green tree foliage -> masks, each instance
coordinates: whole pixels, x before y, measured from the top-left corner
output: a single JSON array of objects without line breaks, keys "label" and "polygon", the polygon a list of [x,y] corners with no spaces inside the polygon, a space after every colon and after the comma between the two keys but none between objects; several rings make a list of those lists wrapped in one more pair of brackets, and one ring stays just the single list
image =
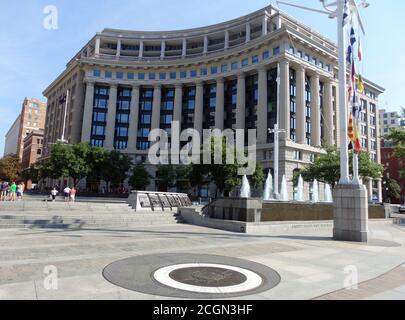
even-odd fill
[{"label": "green tree foliage", "polygon": [[389,179],[387,182],[387,186],[390,200],[391,199],[396,199],[394,200],[400,199],[401,195],[401,188],[397,181],[392,179]]},{"label": "green tree foliage", "polygon": [[[331,147],[326,150],[326,154],[318,156],[313,163],[307,166],[302,170],[297,171],[293,174],[295,183],[301,173],[305,182],[310,182],[316,179],[320,182],[329,184],[334,188],[340,179],[340,151],[335,147]],[[365,152],[362,152],[359,157],[359,171],[360,176],[366,179],[369,178],[376,179],[381,177],[384,169],[382,166],[372,161],[369,154]],[[350,153],[350,167],[352,168],[353,153]]]},{"label": "green tree foliage", "polygon": [[177,175],[175,168],[171,165],[161,165],[157,167],[156,178],[156,184],[158,188],[159,191],[164,192],[168,192],[172,187],[173,189],[176,185],[176,181]]},{"label": "green tree foliage", "polygon": [[98,165],[100,169],[99,174],[100,178],[106,182],[108,186],[117,187],[124,182],[127,177],[127,173],[131,167],[131,159],[126,155],[119,152],[119,151],[114,150],[112,151],[107,151],[102,155],[102,159]]},{"label": "green tree foliage", "polygon": [[40,176],[40,167],[38,163],[34,164],[32,164],[29,168],[22,171],[21,176],[25,181],[31,180],[34,183],[38,183],[41,177]]},{"label": "green tree foliage", "polygon": [[140,164],[141,165],[135,165],[132,169],[131,174],[129,179],[129,183],[134,190],[143,191],[145,191],[150,182],[150,176],[146,169],[145,169],[144,165]]},{"label": "green tree foliage", "polygon": [[14,180],[18,179],[19,176],[21,171],[21,168],[18,157],[14,155],[10,155],[0,159],[0,178],[4,180]]}]

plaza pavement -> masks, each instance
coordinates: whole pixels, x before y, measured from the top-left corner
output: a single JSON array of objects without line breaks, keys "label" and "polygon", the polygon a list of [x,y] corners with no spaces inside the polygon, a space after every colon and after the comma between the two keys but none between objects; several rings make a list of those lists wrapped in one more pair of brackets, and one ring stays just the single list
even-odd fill
[{"label": "plaza pavement", "polygon": [[[276,288],[260,294],[243,297],[245,299],[405,299],[405,267],[400,265],[405,264],[405,227],[393,225],[391,220],[370,222],[371,236],[372,240],[370,245],[342,242],[336,242],[331,239],[332,230],[328,227],[303,229],[275,234],[245,235],[181,224],[173,225],[114,229],[108,228],[85,230],[12,229],[0,230],[0,299],[136,299],[171,299],[171,298],[149,295],[131,291],[115,286],[103,278],[102,271],[108,264],[121,259],[142,255],[169,253],[200,253],[240,258],[263,264],[276,270],[281,275],[281,282]],[[51,265],[56,266],[58,271],[58,290],[46,290],[44,286],[44,268]],[[344,273],[347,266],[357,267],[360,285],[358,290],[342,290],[348,274]]]}]

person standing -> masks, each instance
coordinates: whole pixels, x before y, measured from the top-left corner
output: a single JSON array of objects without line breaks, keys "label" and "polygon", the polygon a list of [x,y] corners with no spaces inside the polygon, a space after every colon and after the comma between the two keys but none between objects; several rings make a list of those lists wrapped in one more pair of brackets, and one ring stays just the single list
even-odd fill
[{"label": "person standing", "polygon": [[64,191],[64,196],[65,202],[69,202],[70,200],[70,194],[71,190],[68,185],[64,190],[63,193]]},{"label": "person standing", "polygon": [[21,201],[23,199],[25,188],[25,183],[23,182],[21,182]]},{"label": "person standing", "polygon": [[21,183],[18,183],[16,190],[17,198],[17,200],[22,200],[22,187]]},{"label": "person standing", "polygon": [[16,199],[17,186],[15,182],[12,182],[12,184],[10,188],[10,201],[15,201]]}]

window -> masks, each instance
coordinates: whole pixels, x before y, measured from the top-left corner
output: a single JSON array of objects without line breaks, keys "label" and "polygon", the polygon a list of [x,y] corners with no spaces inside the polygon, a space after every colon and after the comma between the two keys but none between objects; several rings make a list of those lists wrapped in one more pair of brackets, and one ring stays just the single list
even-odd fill
[{"label": "window", "polygon": [[119,79],[123,79],[123,72],[116,72],[116,78]]},{"label": "window", "polygon": [[92,135],[95,135],[100,136],[105,135],[105,126],[93,125],[92,130]]},{"label": "window", "polygon": [[91,139],[90,143],[91,143],[92,146],[99,147],[103,147],[104,143],[104,140],[98,139]]},{"label": "window", "polygon": [[144,80],[145,78],[145,74],[143,73],[139,73],[138,76],[139,81],[140,80]]},{"label": "window", "polygon": [[147,137],[149,136],[150,130],[149,128],[140,128],[138,131],[138,137],[148,138]]},{"label": "window", "polygon": [[201,76],[205,76],[209,73],[208,72],[207,68],[201,68],[200,72]]},{"label": "window", "polygon": [[233,70],[237,70],[238,68],[238,63],[237,62],[233,62],[231,65],[231,69]]},{"label": "window", "polygon": [[156,78],[156,74],[154,73],[149,73],[149,80],[155,80]]},{"label": "window", "polygon": [[117,127],[116,130],[116,136],[119,137],[128,137],[128,128],[126,127]]},{"label": "window", "polygon": [[37,150],[37,155],[41,155],[42,154],[42,150],[40,149]]},{"label": "window", "polygon": [[246,58],[244,60],[243,58],[241,65],[242,63],[242,67],[248,66],[248,59]]},{"label": "window", "polygon": [[159,79],[162,80],[166,80],[166,73],[160,73],[159,75]]},{"label": "window", "polygon": [[130,108],[130,101],[126,100],[119,100],[117,103],[118,107],[118,110],[129,110]]},{"label": "window", "polygon": [[140,102],[141,108],[141,110],[152,110],[152,101],[142,101]]},{"label": "window", "polygon": [[161,120],[161,124],[171,124],[173,120],[173,115],[165,114],[167,115],[161,115],[160,122]]},{"label": "window", "polygon": [[216,66],[212,66],[211,69],[211,74],[216,74],[218,71],[218,67]]},{"label": "window", "polygon": [[93,121],[96,122],[106,122],[106,115],[108,115],[104,112],[94,112],[93,115]]},{"label": "window", "polygon": [[271,56],[270,55],[269,51],[265,51],[264,53],[263,51],[262,58],[263,60],[267,59]]},{"label": "window", "polygon": [[280,53],[280,47],[277,47],[273,49],[273,55],[276,56],[274,55],[279,55]]},{"label": "window", "polygon": [[162,104],[162,110],[173,110],[174,106],[174,102],[169,100],[170,101],[164,101]]},{"label": "window", "polygon": [[289,53],[291,54],[295,54],[295,48],[292,46],[290,46],[288,50]]},{"label": "window", "polygon": [[170,72],[170,79],[175,80],[177,76],[177,73],[175,72]]},{"label": "window", "polygon": [[221,67],[221,72],[227,72],[228,70],[228,65],[227,64],[223,64]]},{"label": "window", "polygon": [[195,70],[191,70],[190,73],[190,77],[195,78],[193,77],[197,77],[197,71]]},{"label": "window", "polygon": [[110,71],[105,71],[105,78],[112,78],[112,72]]},{"label": "window", "polygon": [[298,50],[297,54],[299,58],[303,58],[303,52],[299,50]]},{"label": "window", "polygon": [[128,124],[129,122],[129,114],[117,114],[117,119],[116,119],[119,124]]},{"label": "window", "polygon": [[134,73],[127,73],[127,79],[130,80],[134,80]]},{"label": "window", "polygon": [[93,72],[93,76],[96,77],[100,77],[101,75],[101,74],[100,70],[94,70]]},{"label": "window", "polygon": [[181,78],[183,79],[187,77],[187,72],[185,71],[180,71],[180,78]]},{"label": "window", "polygon": [[151,115],[147,114],[142,114],[141,116],[140,123],[143,124],[151,124]]},{"label": "window", "polygon": [[260,56],[256,55],[252,57],[252,64],[257,64],[259,61],[259,57]]},{"label": "window", "polygon": [[312,56],[311,63],[317,65],[317,60],[314,56],[313,58]]}]

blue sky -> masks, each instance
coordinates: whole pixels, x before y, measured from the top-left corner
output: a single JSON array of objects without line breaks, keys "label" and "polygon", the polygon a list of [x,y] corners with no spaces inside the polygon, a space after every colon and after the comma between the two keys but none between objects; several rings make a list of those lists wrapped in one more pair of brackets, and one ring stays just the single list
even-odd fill
[{"label": "blue sky", "polygon": [[[256,0],[252,1],[240,0],[105,0],[42,0],[0,0],[0,155],[3,154],[5,134],[19,113],[25,96],[43,98],[42,92],[64,69],[66,64],[83,45],[97,32],[106,27],[139,30],[171,30],[204,26],[232,19],[262,8],[276,1]],[[405,106],[404,81],[400,62],[405,51],[405,41],[402,33],[405,29],[403,13],[405,9],[405,1],[391,0],[369,0],[371,6],[362,13],[367,32],[364,45],[365,57],[363,75],[388,89],[380,99],[380,106],[393,110],[399,110],[400,106]],[[280,5],[282,10],[335,41],[336,37],[336,23],[322,15]],[[51,4],[59,9],[59,27],[56,31],[43,29],[44,7]],[[321,7],[318,0],[290,0],[293,2],[317,8]]]}]

